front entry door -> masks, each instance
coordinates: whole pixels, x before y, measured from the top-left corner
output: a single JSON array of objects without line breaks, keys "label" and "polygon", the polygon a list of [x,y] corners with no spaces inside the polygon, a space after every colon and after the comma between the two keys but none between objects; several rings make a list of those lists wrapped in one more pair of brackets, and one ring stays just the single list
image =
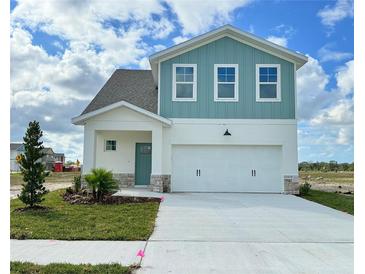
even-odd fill
[{"label": "front entry door", "polygon": [[150,143],[136,143],[135,167],[135,185],[149,185],[150,183],[151,167],[151,160],[152,144]]}]

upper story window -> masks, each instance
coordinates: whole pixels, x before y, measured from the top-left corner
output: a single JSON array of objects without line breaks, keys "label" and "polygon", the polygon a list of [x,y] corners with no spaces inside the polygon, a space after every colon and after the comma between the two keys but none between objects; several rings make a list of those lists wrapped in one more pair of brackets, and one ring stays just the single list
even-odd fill
[{"label": "upper story window", "polygon": [[234,102],[238,102],[238,64],[214,64],[214,101]]},{"label": "upper story window", "polygon": [[196,101],[196,93],[197,87],[196,88],[197,69],[197,64],[173,64],[173,101]]},{"label": "upper story window", "polygon": [[256,64],[256,101],[261,102],[280,102],[281,100],[280,74],[280,64]]},{"label": "upper story window", "polygon": [[106,140],[105,143],[105,151],[116,151],[116,140]]}]

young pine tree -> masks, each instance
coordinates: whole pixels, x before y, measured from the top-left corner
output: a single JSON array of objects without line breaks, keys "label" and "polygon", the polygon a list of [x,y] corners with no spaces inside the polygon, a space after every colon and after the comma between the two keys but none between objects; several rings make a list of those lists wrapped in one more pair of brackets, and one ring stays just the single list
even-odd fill
[{"label": "young pine tree", "polygon": [[19,199],[28,206],[33,207],[37,204],[41,203],[45,199],[41,197],[48,192],[43,185],[45,178],[49,174],[45,171],[45,167],[40,160],[45,155],[42,151],[43,147],[43,142],[40,140],[43,135],[38,122],[34,121],[29,123],[25,136],[23,137],[24,145],[24,154],[21,154],[19,162],[20,167],[23,177],[24,184],[20,195],[18,195]]}]

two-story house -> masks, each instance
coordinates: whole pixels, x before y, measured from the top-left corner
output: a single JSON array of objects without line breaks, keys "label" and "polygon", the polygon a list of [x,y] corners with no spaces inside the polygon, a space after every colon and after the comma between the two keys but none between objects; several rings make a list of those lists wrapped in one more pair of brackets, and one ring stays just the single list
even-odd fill
[{"label": "two-story house", "polygon": [[192,192],[255,192],[294,193],[297,185],[298,170],[297,166],[296,71],[307,62],[308,57],[227,25],[154,54],[150,58],[151,70],[137,70],[117,69],[80,116],[71,119],[74,124],[84,126],[84,159],[83,174],[88,173],[92,168],[101,167],[111,170],[122,186],[150,186],[153,191]]}]

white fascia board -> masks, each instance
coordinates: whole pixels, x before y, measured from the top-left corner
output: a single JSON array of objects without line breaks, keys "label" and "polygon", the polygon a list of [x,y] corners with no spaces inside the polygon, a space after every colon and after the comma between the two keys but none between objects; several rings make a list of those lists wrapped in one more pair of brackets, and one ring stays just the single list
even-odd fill
[{"label": "white fascia board", "polygon": [[175,124],[207,124],[220,125],[237,124],[248,125],[246,124],[253,125],[293,125],[297,124],[297,120],[295,119],[221,119],[201,118],[170,118],[174,125]]},{"label": "white fascia board", "polygon": [[139,107],[125,101],[122,101],[115,103],[91,112],[72,118],[71,121],[74,125],[83,125],[85,121],[93,117],[114,109],[120,107],[127,107],[127,108],[147,116],[151,118],[159,121],[169,126],[172,124],[172,121],[166,118],[160,116],[156,114]]},{"label": "white fascia board", "polygon": [[297,65],[297,69],[304,65],[308,60],[307,56],[293,51],[266,40],[247,32],[242,31],[229,25],[227,25],[212,31],[196,37],[177,45],[161,51],[151,55],[149,59],[153,71],[153,65],[157,62],[162,60],[166,60],[183,53],[191,50],[195,48],[226,36],[228,36],[242,42],[269,53],[277,56],[286,60],[290,59],[289,60]]}]

